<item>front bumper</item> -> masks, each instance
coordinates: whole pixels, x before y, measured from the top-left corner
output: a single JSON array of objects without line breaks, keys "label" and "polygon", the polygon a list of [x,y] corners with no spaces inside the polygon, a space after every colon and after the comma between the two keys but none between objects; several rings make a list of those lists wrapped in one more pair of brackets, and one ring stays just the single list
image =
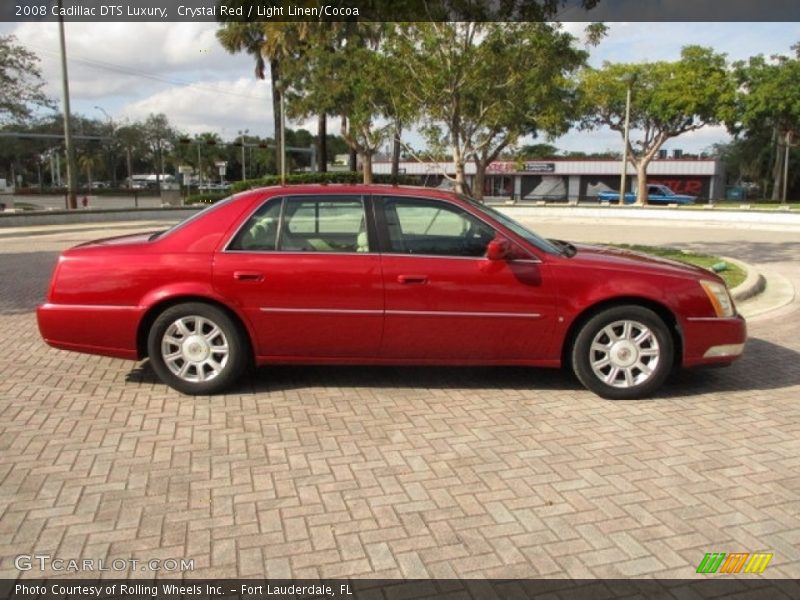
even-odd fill
[{"label": "front bumper", "polygon": [[739,358],[743,352],[747,334],[746,322],[742,316],[738,314],[730,318],[688,318],[682,323],[683,343],[683,365],[688,367],[699,365],[729,364]]}]

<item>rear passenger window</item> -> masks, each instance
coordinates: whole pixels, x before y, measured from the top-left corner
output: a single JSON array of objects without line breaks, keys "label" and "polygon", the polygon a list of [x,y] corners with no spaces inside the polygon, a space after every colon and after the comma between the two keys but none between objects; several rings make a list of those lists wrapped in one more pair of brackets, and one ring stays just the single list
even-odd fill
[{"label": "rear passenger window", "polygon": [[338,252],[369,252],[369,246],[364,205],[361,199],[356,197],[295,197],[286,200],[283,221],[279,236],[278,249],[283,251]]},{"label": "rear passenger window", "polygon": [[281,208],[281,199],[276,199],[262,205],[248,220],[236,235],[229,246],[229,250],[248,251],[275,251]]},{"label": "rear passenger window", "polygon": [[261,206],[245,223],[228,246],[229,250],[250,252],[271,251],[300,252],[370,252],[364,204],[360,197],[344,196],[320,196],[316,197],[294,197],[271,200]]}]

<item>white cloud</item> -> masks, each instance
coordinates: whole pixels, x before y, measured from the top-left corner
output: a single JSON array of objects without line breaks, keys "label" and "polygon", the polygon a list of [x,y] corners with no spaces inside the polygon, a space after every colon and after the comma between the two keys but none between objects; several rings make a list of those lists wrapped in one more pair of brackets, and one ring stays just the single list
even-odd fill
[{"label": "white cloud", "polygon": [[[100,106],[116,120],[127,118],[144,118],[150,113],[164,112],[173,123],[191,133],[214,131],[229,138],[244,127],[259,135],[273,135],[270,87],[268,83],[254,79],[252,57],[243,54],[229,55],[214,37],[219,24],[199,22],[175,23],[144,23],[66,23],[66,32],[73,111],[100,118],[101,114],[95,107]],[[605,60],[620,62],[677,59],[682,46],[693,43],[710,46],[736,60],[757,54],[788,53],[791,45],[800,39],[800,23],[728,23],[610,22],[608,36],[595,48],[591,48],[591,63],[598,66]],[[48,93],[57,100],[61,97],[57,23],[0,24],[2,34],[14,33],[21,43],[39,55]],[[600,130],[595,132],[572,132],[556,141],[561,149],[595,151],[620,148],[621,142],[618,133]],[[706,128],[670,141],[668,148],[681,148],[689,152],[699,152],[728,137],[722,128]],[[565,22],[564,29],[581,38],[585,23]],[[316,118],[301,122],[292,122],[288,125],[316,131]],[[416,148],[422,145],[421,137],[412,130],[406,137]],[[329,132],[339,133],[338,119],[330,119]]]},{"label": "white cloud", "polygon": [[[65,28],[71,95],[78,99],[98,99],[111,95],[133,97],[150,93],[174,82],[192,81],[200,77],[210,78],[227,77],[232,73],[252,74],[252,58],[244,55],[229,55],[215,39],[216,23],[66,23]],[[21,43],[39,55],[48,93],[55,97],[60,96],[60,59],[57,23],[21,23],[13,32]]]},{"label": "white cloud", "polygon": [[123,105],[118,111],[119,117],[134,120],[142,120],[152,113],[165,113],[173,125],[190,134],[210,131],[219,133],[223,138],[233,138],[238,130],[247,129],[254,135],[264,136],[273,134],[272,107],[268,84],[264,81],[244,77],[234,80],[199,81],[191,87],[178,88],[170,87],[142,99]]}]

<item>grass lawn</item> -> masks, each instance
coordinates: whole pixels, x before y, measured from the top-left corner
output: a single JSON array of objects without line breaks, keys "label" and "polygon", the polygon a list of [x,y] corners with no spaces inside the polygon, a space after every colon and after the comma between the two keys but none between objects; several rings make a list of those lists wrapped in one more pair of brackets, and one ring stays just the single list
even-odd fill
[{"label": "grass lawn", "polygon": [[[662,257],[699,266],[709,269],[713,265],[725,261],[721,258],[717,256],[696,253],[669,247],[640,245],[614,244],[612,246],[646,254]],[[743,282],[746,277],[746,272],[730,262],[726,262],[727,268],[717,273],[719,274],[731,289]]]}]

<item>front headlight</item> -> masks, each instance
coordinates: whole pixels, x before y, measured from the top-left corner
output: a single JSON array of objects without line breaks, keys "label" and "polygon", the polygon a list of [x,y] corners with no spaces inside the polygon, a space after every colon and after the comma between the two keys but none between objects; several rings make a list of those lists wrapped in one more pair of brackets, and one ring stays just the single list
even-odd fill
[{"label": "front headlight", "polygon": [[706,293],[713,307],[717,317],[732,317],[735,313],[733,302],[729,294],[726,286],[717,282],[705,280],[700,280],[700,284]]}]

